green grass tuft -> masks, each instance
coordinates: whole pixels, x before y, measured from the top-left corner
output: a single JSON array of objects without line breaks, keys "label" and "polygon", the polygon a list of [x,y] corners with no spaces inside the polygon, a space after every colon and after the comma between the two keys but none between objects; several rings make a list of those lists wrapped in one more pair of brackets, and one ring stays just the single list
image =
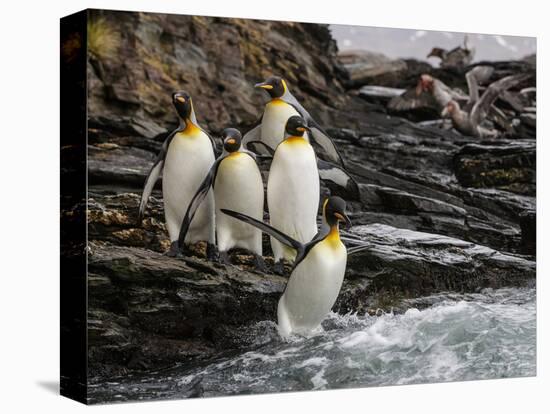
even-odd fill
[{"label": "green grass tuft", "polygon": [[121,41],[120,33],[116,30],[103,18],[99,18],[95,19],[89,19],[87,26],[88,37],[87,41],[88,49],[88,53],[98,58],[107,59],[116,57]]}]

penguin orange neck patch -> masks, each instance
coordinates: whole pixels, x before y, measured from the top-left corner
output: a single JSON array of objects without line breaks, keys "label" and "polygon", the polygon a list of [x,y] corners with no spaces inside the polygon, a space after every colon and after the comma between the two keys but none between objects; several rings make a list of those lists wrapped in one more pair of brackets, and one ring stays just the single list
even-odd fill
[{"label": "penguin orange neck patch", "polygon": [[340,237],[338,226],[339,225],[332,225],[329,234],[326,236],[325,241],[326,245],[334,249],[337,249],[341,247],[342,243]]},{"label": "penguin orange neck patch", "polygon": [[228,158],[235,159],[240,157],[240,156],[244,154],[238,151],[234,151],[236,152],[229,153],[226,158]]},{"label": "penguin orange neck patch", "polygon": [[192,122],[190,120],[186,120],[186,125],[182,133],[186,135],[194,135],[200,132],[200,128]]},{"label": "penguin orange neck patch", "polygon": [[279,98],[273,98],[269,103],[273,105],[288,105],[285,101]]},{"label": "penguin orange neck patch", "polygon": [[308,144],[308,141],[303,137],[295,136],[291,136],[287,138],[286,138],[284,142],[291,145],[299,145]]}]

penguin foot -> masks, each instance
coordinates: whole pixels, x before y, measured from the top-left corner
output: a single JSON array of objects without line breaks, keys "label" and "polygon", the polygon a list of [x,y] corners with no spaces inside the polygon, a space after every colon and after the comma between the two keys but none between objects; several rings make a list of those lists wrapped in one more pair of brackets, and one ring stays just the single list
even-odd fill
[{"label": "penguin foot", "polygon": [[168,252],[166,252],[166,256],[171,257],[176,257],[181,254],[181,252],[178,241],[175,241],[171,242]]},{"label": "penguin foot", "polygon": [[273,269],[274,273],[278,274],[279,275],[283,275],[285,274],[284,263],[282,259],[275,263]]},{"label": "penguin foot", "polygon": [[260,272],[261,273],[268,273],[268,269],[262,256],[257,254],[254,254],[254,257],[253,262],[256,270]]},{"label": "penguin foot", "polygon": [[221,264],[227,265],[231,265],[232,264],[228,253],[227,251],[220,251],[219,253],[218,262]]},{"label": "penguin foot", "polygon": [[207,259],[211,261],[215,261],[218,260],[219,256],[218,251],[215,245],[211,243],[207,243],[206,249],[206,253]]}]

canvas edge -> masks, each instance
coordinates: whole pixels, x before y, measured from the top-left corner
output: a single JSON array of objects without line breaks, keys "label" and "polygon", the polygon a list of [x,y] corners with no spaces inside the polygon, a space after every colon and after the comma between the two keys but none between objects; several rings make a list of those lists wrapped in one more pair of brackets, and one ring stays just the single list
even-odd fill
[{"label": "canvas edge", "polygon": [[87,58],[87,30],[88,10],[83,10],[60,19],[60,210],[60,239],[61,243],[60,260],[60,394],[76,401],[87,404],[88,373],[87,316],[87,233],[86,206],[81,201],[86,200],[87,188],[87,163],[86,159],[87,141]]}]

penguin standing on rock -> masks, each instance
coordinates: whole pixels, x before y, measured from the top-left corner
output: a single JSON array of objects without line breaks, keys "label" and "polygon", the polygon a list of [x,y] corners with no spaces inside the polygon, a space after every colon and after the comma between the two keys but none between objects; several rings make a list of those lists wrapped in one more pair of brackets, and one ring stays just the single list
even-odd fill
[{"label": "penguin standing on rock", "polygon": [[338,197],[331,197],[323,204],[323,211],[324,223],[314,238],[309,243],[302,243],[266,224],[242,213],[223,209],[221,211],[226,214],[250,224],[265,232],[282,243],[296,251],[296,260],[286,288],[278,303],[277,315],[279,332],[282,337],[287,337],[293,333],[306,335],[318,328],[335,303],[343,282],[347,261],[347,249],[340,239],[339,228],[339,223],[344,222],[347,227],[352,225],[345,212],[346,204],[344,200]]},{"label": "penguin standing on rock", "polygon": [[256,268],[261,271],[267,271],[262,256],[262,238],[261,231],[219,212],[223,208],[241,211],[258,220],[262,220],[264,204],[264,190],[261,173],[256,163],[254,154],[241,148],[241,134],[237,129],[227,128],[222,133],[224,144],[223,154],[213,164],[190,203],[182,222],[179,237],[180,246],[186,238],[195,215],[213,187],[216,210],[216,227],[217,243],[221,263],[230,264],[228,253],[230,249],[237,247],[249,250],[253,253]]},{"label": "penguin standing on rock", "polygon": [[300,115],[305,121],[310,130],[310,134],[306,135],[306,139],[310,138],[316,143],[324,149],[330,161],[335,163],[343,167],[344,163],[340,154],[336,148],[332,140],[328,135],[290,92],[285,80],[277,76],[272,76],[264,82],[256,84],[254,87],[264,89],[269,93],[271,100],[266,104],[261,122],[244,136],[243,143],[247,148],[255,142],[260,142],[274,150],[282,140],[284,136],[286,122],[292,116]]},{"label": "penguin standing on rock", "polygon": [[187,245],[201,241],[207,241],[207,256],[211,259],[215,258],[214,201],[213,193],[209,193],[197,212],[181,245],[178,242],[180,226],[190,202],[215,160],[215,144],[209,135],[198,125],[193,107],[192,99],[187,92],[181,91],[172,94],[172,100],[180,121],[178,128],[168,135],[154,164],[146,179],[139,209],[139,222],[141,222],[150,194],[161,172],[163,173],[162,187],[166,225],[171,243],[168,255],[175,256]]},{"label": "penguin standing on rock", "polygon": [[[285,138],[276,148],[269,173],[267,187],[267,199],[271,226],[304,244],[308,242],[317,234],[317,224],[316,219],[319,205],[320,189],[319,175],[316,156],[312,147],[304,136],[310,129],[306,124],[305,120],[299,116],[292,116],[287,121],[285,131]],[[284,270],[283,260],[294,260],[295,252],[279,241],[276,237],[272,237],[271,242],[275,263],[275,271],[281,275]]]}]

